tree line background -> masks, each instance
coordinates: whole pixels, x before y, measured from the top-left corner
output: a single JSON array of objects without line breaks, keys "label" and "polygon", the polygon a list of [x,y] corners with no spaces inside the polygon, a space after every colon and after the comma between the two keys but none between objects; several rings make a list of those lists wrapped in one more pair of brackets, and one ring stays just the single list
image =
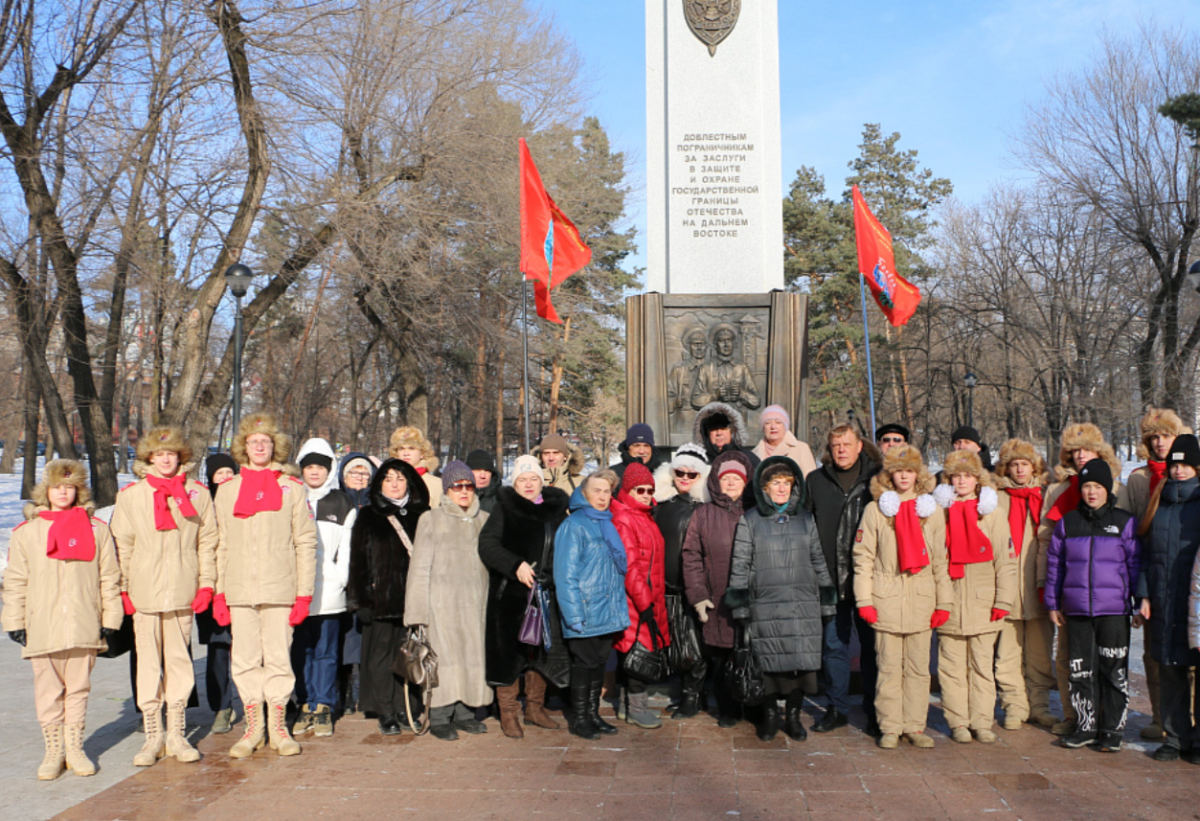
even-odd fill
[{"label": "tree line background", "polygon": [[[519,441],[528,400],[532,435],[568,430],[601,462],[624,431],[623,301],[639,285],[624,155],[611,149],[602,123],[586,115],[587,88],[576,52],[533,2],[509,0],[0,0],[0,311],[0,436],[6,444],[39,440],[65,456],[115,452],[115,458],[90,459],[97,499],[111,501],[136,436],[156,422],[187,425],[198,453],[230,438],[233,306],[222,275],[238,259],[258,274],[245,304],[245,406],[276,409],[289,432],[377,453],[396,424],[416,424],[452,456],[480,446],[501,453]],[[908,424],[918,445],[936,454],[967,413],[966,372],[978,374],[973,420],[990,442],[1021,435],[1049,448],[1069,420],[1094,420],[1119,444],[1132,442],[1143,405],[1166,404],[1194,417],[1200,299],[1185,278],[1198,217],[1196,120],[1185,95],[1200,92],[1200,52],[1185,37],[1151,28],[1099,40],[1094,63],[1049,84],[1013,131],[1013,158],[1028,173],[973,204],[954,201],[951,187],[879,123],[866,126],[843,191],[833,196],[813,170],[801,167],[783,204],[787,287],[809,293],[814,445],[834,423],[869,420],[849,187],[857,183],[896,241],[898,267],[925,295],[917,316],[900,332],[871,310],[878,416]],[[554,292],[564,326],[532,323],[530,397],[522,393],[516,140],[526,136],[547,185],[593,249],[593,263]],[[12,471],[19,448],[5,446],[0,471]],[[1182,103],[1172,119],[1157,110],[1171,98]]]}]

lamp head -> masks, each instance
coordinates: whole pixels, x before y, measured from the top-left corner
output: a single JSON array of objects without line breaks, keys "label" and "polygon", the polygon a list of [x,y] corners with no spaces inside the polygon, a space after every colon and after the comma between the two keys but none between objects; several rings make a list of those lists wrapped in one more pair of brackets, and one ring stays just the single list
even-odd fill
[{"label": "lamp head", "polygon": [[978,383],[978,379],[974,373],[968,372],[964,377],[964,384],[968,389],[972,389],[976,387]]},{"label": "lamp head", "polygon": [[254,276],[252,270],[247,266],[241,263],[236,263],[228,267],[224,275],[228,286],[235,297],[240,299],[245,296]]}]

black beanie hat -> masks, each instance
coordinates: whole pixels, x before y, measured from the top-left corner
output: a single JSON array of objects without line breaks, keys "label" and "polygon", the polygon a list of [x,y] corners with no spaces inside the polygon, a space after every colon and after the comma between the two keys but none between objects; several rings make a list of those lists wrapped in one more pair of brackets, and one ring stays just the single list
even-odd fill
[{"label": "black beanie hat", "polygon": [[1104,459],[1096,458],[1087,462],[1079,472],[1079,487],[1087,483],[1097,483],[1104,487],[1110,495],[1113,489],[1113,475],[1110,467]]},{"label": "black beanie hat", "polygon": [[302,457],[299,461],[298,465],[302,469],[310,465],[318,465],[324,468],[328,471],[332,470],[333,461],[329,456],[314,452],[311,452]]},{"label": "black beanie hat", "polygon": [[1175,438],[1167,459],[1168,466],[1173,463],[1184,463],[1200,470],[1200,442],[1194,434],[1180,434]]},{"label": "black beanie hat", "polygon": [[473,470],[487,470],[494,474],[498,473],[495,463],[495,459],[490,452],[481,449],[477,449],[469,452],[465,460],[467,466]]},{"label": "black beanie hat", "polygon": [[951,437],[951,444],[960,440],[966,440],[974,442],[982,448],[983,446],[980,434],[977,429],[971,426],[964,425],[956,428]]},{"label": "black beanie hat", "polygon": [[223,453],[216,453],[206,457],[205,464],[206,483],[210,490],[211,495],[215,498],[217,488],[219,485],[214,484],[213,477],[217,471],[223,468],[230,468],[236,476],[239,472],[240,468],[236,461],[229,454]]}]

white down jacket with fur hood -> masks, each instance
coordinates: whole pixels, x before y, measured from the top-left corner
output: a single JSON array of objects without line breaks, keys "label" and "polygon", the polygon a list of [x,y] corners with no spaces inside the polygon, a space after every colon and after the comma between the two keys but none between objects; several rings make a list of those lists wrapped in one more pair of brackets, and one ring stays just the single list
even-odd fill
[{"label": "white down jacket with fur hood", "polygon": [[[305,484],[308,504],[317,526],[316,569],[313,598],[310,612],[314,615],[329,615],[346,612],[346,588],[349,577],[350,555],[350,540],[357,513],[355,505],[346,494],[337,489],[337,471],[332,469],[324,485],[316,489]],[[337,461],[327,440],[315,438],[305,441],[297,455],[297,463],[310,453],[329,457],[335,466]]]}]

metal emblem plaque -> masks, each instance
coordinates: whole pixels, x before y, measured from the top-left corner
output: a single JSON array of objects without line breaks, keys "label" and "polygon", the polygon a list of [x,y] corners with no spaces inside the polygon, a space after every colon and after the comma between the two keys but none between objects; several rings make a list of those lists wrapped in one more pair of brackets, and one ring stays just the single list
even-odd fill
[{"label": "metal emblem plaque", "polygon": [[688,25],[693,34],[706,45],[711,56],[715,56],[717,46],[728,37],[736,25],[740,12],[741,0],[683,0],[684,15]]}]

